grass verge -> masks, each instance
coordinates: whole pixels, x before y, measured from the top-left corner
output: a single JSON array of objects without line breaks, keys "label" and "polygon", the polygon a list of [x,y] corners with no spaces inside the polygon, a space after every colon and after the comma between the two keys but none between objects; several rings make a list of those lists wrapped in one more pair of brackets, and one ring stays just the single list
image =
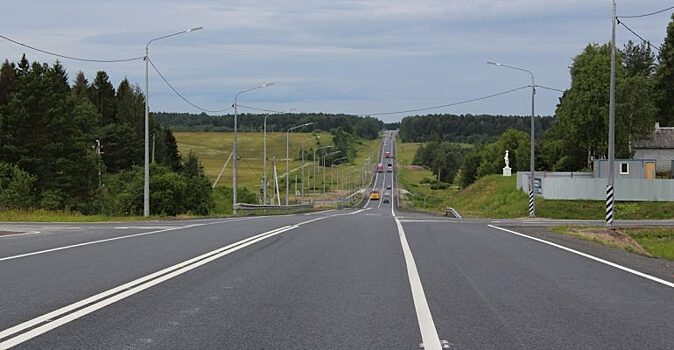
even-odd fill
[{"label": "grass verge", "polygon": [[618,228],[614,231],[601,227],[579,227],[560,226],[550,228],[550,231],[556,233],[570,235],[583,239],[599,243],[611,247],[623,249],[634,253],[671,260],[674,260],[674,228],[666,227],[628,227]]},{"label": "grass verge", "polygon": [[9,210],[5,211],[0,211],[0,222],[125,222],[142,220],[145,218],[134,216],[117,216],[95,215],[85,215],[75,212],[54,211],[42,210],[26,211]]}]

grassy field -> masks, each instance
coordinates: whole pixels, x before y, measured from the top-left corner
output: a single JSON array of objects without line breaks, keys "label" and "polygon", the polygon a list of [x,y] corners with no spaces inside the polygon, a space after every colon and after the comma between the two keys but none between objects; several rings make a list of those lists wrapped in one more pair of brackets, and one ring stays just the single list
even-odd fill
[{"label": "grassy field", "polygon": [[603,227],[574,227],[563,226],[551,228],[551,231],[556,233],[570,235],[602,244],[607,246],[624,249],[631,252],[670,260],[674,260],[674,228],[668,227],[638,227],[616,228],[615,232],[608,230]]},{"label": "grassy field", "polygon": [[[216,179],[232,149],[233,133],[219,132],[176,132],[175,134],[181,154],[186,155],[191,151],[197,154],[203,165],[207,175],[212,182]],[[238,183],[239,187],[245,187],[255,193],[259,192],[263,170],[263,139],[261,133],[240,132],[238,136],[239,152],[239,160]],[[296,174],[298,179],[298,191],[301,191],[301,160],[291,159],[298,157],[303,140],[306,148],[310,148],[316,146],[316,141],[311,138],[319,136],[322,145],[332,144],[332,136],[328,133],[313,134],[309,133],[291,133],[289,142],[290,166],[290,191],[294,193],[294,179]],[[280,179],[284,176],[286,169],[285,161],[286,137],[285,133],[267,133],[267,151],[268,155],[267,168],[271,184],[272,158],[277,158],[277,172]],[[339,169],[339,187],[343,188],[346,181],[344,174],[347,168],[357,166],[362,166],[364,160],[370,156],[375,157],[377,147],[381,140],[377,139],[362,142],[358,147],[358,154],[353,164],[345,164],[335,167],[335,181],[337,181],[337,169]],[[232,186],[232,164],[231,159],[216,186]],[[313,165],[308,160],[305,164],[305,188],[307,193],[313,182]],[[318,168],[316,183],[317,187],[322,190],[323,173]],[[332,170],[328,170],[326,178],[327,188],[329,189],[331,181]],[[284,197],[284,191],[281,191],[281,197]],[[283,188],[285,181],[279,185]]]},{"label": "grassy field", "polygon": [[[513,218],[527,217],[527,197],[525,193],[516,189],[516,178],[497,175],[483,177],[467,188],[460,190],[456,187],[445,190],[431,190],[428,184],[419,183],[424,178],[434,178],[430,170],[409,166],[419,145],[415,143],[402,143],[398,142],[399,180],[402,187],[411,192],[404,204],[409,208],[438,213],[442,213],[446,207],[453,207],[466,217]],[[548,200],[537,198],[537,217],[560,219],[596,219],[601,221],[604,217],[605,205],[604,201],[560,200]],[[616,219],[674,219],[674,202],[616,202]]]}]

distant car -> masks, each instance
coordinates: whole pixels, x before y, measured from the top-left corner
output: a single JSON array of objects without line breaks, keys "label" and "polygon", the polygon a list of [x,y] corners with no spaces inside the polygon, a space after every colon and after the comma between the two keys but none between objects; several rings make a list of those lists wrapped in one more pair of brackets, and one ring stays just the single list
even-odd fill
[{"label": "distant car", "polygon": [[386,189],[391,189],[391,185],[386,185]]},{"label": "distant car", "polygon": [[370,200],[379,200],[380,198],[380,193],[377,191],[372,191],[370,194]]},{"label": "distant car", "polygon": [[385,190],[384,197],[390,197],[391,193],[391,191],[387,190],[386,192]]},{"label": "distant car", "polygon": [[392,165],[389,164],[386,171],[389,173],[392,173],[393,170]]},{"label": "distant car", "polygon": [[383,201],[383,203],[390,203],[389,199],[387,198],[386,197]]}]

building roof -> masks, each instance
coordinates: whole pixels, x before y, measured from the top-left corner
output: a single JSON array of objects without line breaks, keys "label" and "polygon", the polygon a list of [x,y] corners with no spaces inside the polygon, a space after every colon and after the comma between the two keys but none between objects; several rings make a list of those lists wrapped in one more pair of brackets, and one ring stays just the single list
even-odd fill
[{"label": "building roof", "polygon": [[674,127],[659,127],[647,138],[640,140],[635,141],[634,146],[635,149],[674,149]]}]

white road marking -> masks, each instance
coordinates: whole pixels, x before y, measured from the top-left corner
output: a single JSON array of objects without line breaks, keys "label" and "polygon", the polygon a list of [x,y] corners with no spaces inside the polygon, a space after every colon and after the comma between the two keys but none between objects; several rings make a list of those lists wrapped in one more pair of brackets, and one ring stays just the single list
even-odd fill
[{"label": "white road marking", "polygon": [[[144,290],[194,269],[200,266],[273,236],[292,230],[302,225],[333,217],[358,214],[366,209],[362,209],[354,212],[336,214],[312,219],[290,226],[286,226],[262,233],[256,235],[214,250],[137,279],[82,300],[53,311],[33,319],[29,320],[0,332],[0,349],[5,349],[19,344],[116,302],[129,297]],[[13,338],[5,339],[15,334]],[[28,332],[20,333],[29,329]]]},{"label": "white road marking", "polygon": [[187,226],[179,227],[147,232],[128,235],[104,239],[86,242],[65,246],[48,249],[27,253],[11,256],[0,258],[0,262],[5,261],[31,256],[53,252],[85,246],[118,240],[148,235],[180,229],[188,228],[192,226],[189,225]]},{"label": "white road marking", "polygon": [[674,288],[674,283],[640,272],[618,264],[596,257],[592,255],[575,250],[561,245],[514,231],[493,225],[488,225],[489,227],[503,231],[539,242],[573,253],[598,262],[621,270],[650,280],[672,288]]},{"label": "white road marking", "polygon": [[200,266],[273,236],[292,230],[298,226],[285,226],[236,242],[172,266],[106,291],[25,322],[0,332],[0,339],[6,338],[43,323],[48,322],[31,330],[0,342],[0,350],[12,347],[74,320],[163,282],[185,273]]},{"label": "white road marking", "polygon": [[407,223],[462,223],[459,221],[453,221],[448,219],[444,220],[440,219],[401,219],[400,222]]},{"label": "white road marking", "polygon": [[423,288],[413,255],[409,246],[401,221],[396,217],[393,204],[391,204],[391,211],[397,226],[400,240],[402,247],[415,308],[424,347],[425,350],[441,350],[442,347]]},{"label": "white road marking", "polygon": [[121,227],[116,227],[114,228],[119,230],[134,229],[144,229],[148,230],[165,229],[173,228],[174,229],[179,227],[181,226],[119,226]]},{"label": "white road marking", "polygon": [[437,331],[426,298],[413,255],[407,241],[404,229],[400,221],[394,216],[395,221],[397,226],[405,260],[409,280],[421,335],[425,350],[438,350],[442,349]]},{"label": "white road marking", "polygon": [[[90,245],[131,238],[140,237],[148,235],[182,229],[187,229],[202,226],[224,223],[248,220],[271,217],[275,216],[264,216],[262,217],[255,217],[237,218],[217,221],[206,223],[199,223],[183,226],[174,226],[159,230],[148,232],[144,232],[122,236],[85,242],[71,245],[58,247],[22,254],[0,258],[0,262],[10,260],[42,254]],[[10,237],[2,237],[6,239]]]}]

